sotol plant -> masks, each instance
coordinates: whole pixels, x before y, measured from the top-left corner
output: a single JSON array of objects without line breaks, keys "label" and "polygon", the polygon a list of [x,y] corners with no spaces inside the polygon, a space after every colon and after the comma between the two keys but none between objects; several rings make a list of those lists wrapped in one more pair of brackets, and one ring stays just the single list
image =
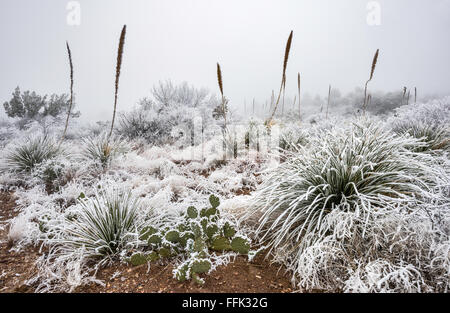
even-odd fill
[{"label": "sotol plant", "polygon": [[101,133],[100,135],[92,137],[87,137],[82,139],[83,145],[82,156],[86,159],[96,162],[104,168],[108,167],[113,159],[118,156],[124,153],[128,150],[127,144],[123,141],[121,137],[115,136],[110,137],[105,133]]},{"label": "sotol plant", "polygon": [[128,243],[135,239],[134,235],[139,227],[137,218],[140,206],[138,200],[132,196],[130,192],[117,189],[104,190],[102,188],[94,197],[86,199],[83,193],[79,196],[79,207],[71,213],[73,214],[67,216],[65,223],[55,227],[51,228],[51,231],[59,234],[54,241],[58,248],[69,253],[78,249],[83,248],[85,257],[94,258],[104,258],[116,255],[127,247]]},{"label": "sotol plant", "polygon": [[420,155],[412,153],[408,148],[412,145],[421,145],[415,140],[398,137],[384,130],[380,125],[365,122],[355,124],[344,130],[330,130],[318,136],[308,148],[292,154],[291,158],[274,170],[267,178],[257,193],[251,210],[245,217],[258,216],[258,226],[257,233],[261,240],[268,243],[273,251],[287,255],[292,268],[297,269],[299,265],[297,257],[328,233],[321,225],[331,212],[351,213],[355,221],[362,221],[361,233],[365,231],[364,223],[380,209],[389,209],[401,204],[413,203],[429,190],[426,171]]},{"label": "sotol plant", "polygon": [[4,162],[8,170],[23,173],[29,173],[38,165],[59,155],[62,151],[58,144],[50,137],[41,135],[29,137],[12,146],[11,148],[8,148]]}]

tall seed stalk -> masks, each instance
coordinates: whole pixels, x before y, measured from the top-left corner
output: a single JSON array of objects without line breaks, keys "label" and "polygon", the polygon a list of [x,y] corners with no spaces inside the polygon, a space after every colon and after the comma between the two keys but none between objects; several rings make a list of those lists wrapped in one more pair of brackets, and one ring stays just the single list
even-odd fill
[{"label": "tall seed stalk", "polygon": [[[282,116],[284,116],[285,100],[285,90],[286,90],[284,86],[283,90],[282,105]],[[285,83],[284,81],[284,85],[285,87]]]},{"label": "tall seed stalk", "polygon": [[61,144],[64,139],[65,138],[68,127],[69,120],[73,103],[73,92],[74,78],[73,80],[74,74],[73,67],[72,56],[69,44],[66,40],[66,46],[68,55],[70,70],[70,102],[64,130],[63,134],[61,138],[60,143]]},{"label": "tall seed stalk", "polygon": [[330,103],[331,91],[331,85],[329,85],[328,99],[327,103],[326,118],[328,118],[329,107]]},{"label": "tall seed stalk", "polygon": [[292,30],[287,41],[284,58],[283,66],[283,70],[280,89],[279,94],[272,113],[270,117],[267,121],[267,125],[270,127],[272,121],[276,112],[280,100],[281,94],[282,92],[285,87],[286,81],[286,72],[289,55],[293,36],[293,32]]},{"label": "tall seed stalk", "polygon": [[407,90],[407,87],[406,86],[404,87],[403,88],[402,100],[401,105],[405,104],[404,103],[404,102]]},{"label": "tall seed stalk", "polygon": [[299,109],[299,119],[301,120],[301,93],[300,95],[301,89],[301,80],[300,73],[298,73],[297,81],[298,85],[298,97],[299,101],[298,105]]},{"label": "tall seed stalk", "polygon": [[226,100],[224,96],[223,87],[222,73],[221,68],[219,63],[217,63],[217,73],[218,83],[221,94],[221,104],[224,121],[224,127],[225,129],[227,125],[226,106]]},{"label": "tall seed stalk", "polygon": [[372,63],[370,77],[367,81],[365,85],[364,102],[363,111],[366,112],[367,102],[367,91],[368,83],[372,80],[376,66],[378,58],[379,53],[379,49],[378,48],[374,56]]},{"label": "tall seed stalk", "polygon": [[254,116],[255,114],[255,98],[253,98],[252,108],[253,114]]},{"label": "tall seed stalk", "polygon": [[223,134],[223,148],[224,152],[223,157],[224,161],[226,158],[226,138],[227,120],[226,109],[227,111],[226,104],[226,100],[224,95],[223,86],[223,81],[221,68],[219,63],[217,63],[217,78],[220,91],[221,95],[221,108],[224,120],[224,124],[222,132]]},{"label": "tall seed stalk", "polygon": [[121,33],[118,50],[117,59],[116,69],[115,86],[115,92],[114,107],[112,120],[111,127],[108,137],[108,142],[113,132],[113,131],[117,105],[118,94],[119,82],[121,72],[121,68],[123,55],[125,41],[126,33],[126,25],[124,25]]},{"label": "tall seed stalk", "polygon": [[415,89],[415,103],[417,103],[417,87],[413,88]]}]

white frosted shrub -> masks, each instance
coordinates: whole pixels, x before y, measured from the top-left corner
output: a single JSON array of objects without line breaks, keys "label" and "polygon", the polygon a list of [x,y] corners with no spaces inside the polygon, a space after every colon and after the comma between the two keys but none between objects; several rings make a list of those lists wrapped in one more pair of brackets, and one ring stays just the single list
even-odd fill
[{"label": "white frosted shrub", "polygon": [[[439,174],[448,175],[448,168],[440,172],[434,168],[442,165],[429,155],[411,152],[410,147],[422,147],[423,143],[408,137],[398,137],[384,130],[381,125],[364,121],[358,121],[349,127],[342,129],[333,129],[316,135],[308,150],[301,149],[268,175],[256,195],[245,218],[257,216],[257,233],[260,239],[271,247],[277,261],[283,262],[293,272],[293,282],[306,289],[357,291],[417,291],[446,290],[449,282],[439,285],[441,273],[428,281],[424,280],[432,272],[428,268],[433,245],[441,244],[447,234],[431,228],[430,212],[442,208],[436,202],[447,202],[441,193],[436,193]],[[378,259],[382,260],[376,266],[372,262]]]},{"label": "white frosted shrub", "polygon": [[112,135],[111,137],[108,137],[108,133],[104,132],[96,136],[87,137],[82,139],[83,145],[82,155],[85,159],[95,161],[96,163],[106,169],[116,157],[124,153],[129,149],[125,141],[120,137]]},{"label": "white frosted shrub", "polygon": [[62,150],[61,148],[53,138],[41,135],[34,136],[29,136],[16,143],[11,143],[6,149],[4,157],[3,156],[4,162],[3,169],[6,170],[18,173],[29,173],[38,165],[61,154]]},{"label": "white frosted shrub", "polygon": [[49,246],[49,252],[41,257],[38,262],[39,274],[32,280],[38,285],[37,290],[42,292],[55,291],[71,291],[81,284],[95,280],[95,272],[100,266],[115,259],[120,259],[121,255],[136,244],[141,221],[139,209],[140,205],[139,201],[128,192],[117,188],[105,187],[98,191],[93,198],[79,198],[79,204],[71,207],[63,214],[48,220],[46,224],[41,226],[43,243]]},{"label": "white frosted shrub", "polygon": [[389,119],[389,123],[393,131],[399,135],[409,135],[422,141],[425,145],[417,149],[418,151],[441,150],[445,150],[450,151],[450,96],[442,99],[430,101],[426,103],[412,104],[403,106],[397,109],[395,116]]}]

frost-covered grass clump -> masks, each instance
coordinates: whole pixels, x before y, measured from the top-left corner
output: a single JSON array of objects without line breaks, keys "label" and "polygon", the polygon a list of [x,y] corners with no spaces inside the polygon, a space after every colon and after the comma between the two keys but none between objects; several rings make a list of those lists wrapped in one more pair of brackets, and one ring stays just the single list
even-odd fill
[{"label": "frost-covered grass clump", "polygon": [[450,147],[450,97],[439,100],[434,100],[426,103],[406,105],[396,109],[395,117],[391,118],[389,122],[393,131],[399,135],[407,135],[421,140],[425,145],[416,149],[423,152],[433,150],[444,150],[449,151]]},{"label": "frost-covered grass clump", "polygon": [[82,155],[85,159],[90,160],[95,162],[103,168],[107,168],[111,163],[113,159],[120,155],[125,153],[128,149],[126,142],[120,137],[112,135],[114,136],[109,137],[105,131],[97,136],[86,137],[82,139],[83,145]]},{"label": "frost-covered grass clump", "polygon": [[[317,135],[307,150],[300,150],[268,175],[256,195],[255,200],[247,217],[253,215],[258,216],[258,234],[261,240],[269,244],[277,259],[285,264],[293,273],[293,282],[304,288],[313,289],[356,291],[440,291],[448,289],[448,267],[431,263],[438,253],[440,261],[448,252],[448,229],[432,230],[431,212],[438,210],[441,217],[446,216],[448,222],[448,202],[438,186],[442,174],[448,177],[449,169],[435,170],[441,164],[428,155],[412,152],[411,147],[422,147],[423,143],[413,138],[397,136],[383,129],[382,125],[363,121],[357,122],[343,129],[333,129]],[[415,232],[414,225],[419,228]]]},{"label": "frost-covered grass clump", "polygon": [[49,247],[49,253],[43,255],[38,262],[39,274],[33,281],[38,283],[38,291],[54,291],[72,289],[83,283],[93,279],[92,270],[114,260],[120,260],[123,255],[136,244],[142,219],[142,209],[139,201],[130,192],[111,187],[106,187],[99,190],[93,198],[87,198],[82,192],[78,198],[78,204],[71,207],[62,214],[44,219],[40,218],[39,228],[42,233],[41,238],[42,243]]},{"label": "frost-covered grass clump", "polygon": [[60,147],[54,139],[50,137],[42,135],[35,136],[31,136],[21,140],[17,143],[11,143],[10,146],[6,147],[6,153],[4,157],[4,165],[5,169],[18,173],[29,173],[38,165],[59,155],[62,151]]},{"label": "frost-covered grass clump", "polygon": [[[64,234],[64,239],[63,244],[66,249],[75,249],[83,247],[87,256],[92,257],[112,256],[123,250],[138,228],[137,217],[140,203],[127,192],[113,189],[109,191],[101,191],[93,198],[86,199],[82,198],[79,200],[80,204],[79,209],[70,213],[67,217],[67,220],[63,230]],[[81,197],[85,197],[82,193]]]},{"label": "frost-covered grass clump", "polygon": [[422,121],[398,121],[393,126],[393,131],[401,136],[406,134],[423,142],[425,145],[418,147],[417,146],[415,151],[422,152],[433,150],[445,150],[449,149],[450,145],[450,135],[449,128],[450,124],[437,124],[433,125]]}]

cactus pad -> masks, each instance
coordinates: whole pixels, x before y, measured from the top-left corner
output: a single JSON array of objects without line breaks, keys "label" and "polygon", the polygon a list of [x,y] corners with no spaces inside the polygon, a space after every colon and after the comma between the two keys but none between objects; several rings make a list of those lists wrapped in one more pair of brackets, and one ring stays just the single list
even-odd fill
[{"label": "cactus pad", "polygon": [[142,240],[146,241],[152,235],[158,232],[157,231],[155,228],[154,228],[150,226],[146,227],[145,227],[141,230],[139,239]]},{"label": "cactus pad", "polygon": [[224,237],[215,237],[212,242],[211,247],[212,250],[219,251],[226,251],[231,249],[230,240]]},{"label": "cactus pad", "polygon": [[234,236],[236,232],[236,231],[233,226],[232,226],[227,222],[226,222],[223,228],[223,232],[225,237],[230,238]]},{"label": "cactus pad", "polygon": [[193,262],[192,265],[191,269],[193,273],[204,273],[208,272],[211,268],[211,263],[209,260],[205,259],[206,260],[198,260]]},{"label": "cactus pad", "polygon": [[161,243],[162,241],[162,240],[161,236],[157,234],[155,234],[151,235],[148,239],[148,244],[154,244],[156,245]]},{"label": "cactus pad", "polygon": [[187,210],[187,215],[190,219],[194,219],[198,217],[198,212],[196,208],[194,206],[190,206]]},{"label": "cactus pad", "polygon": [[131,256],[129,262],[134,266],[138,266],[147,263],[147,258],[141,253],[136,253]]},{"label": "cactus pad", "polygon": [[218,207],[220,205],[220,201],[219,198],[213,195],[210,195],[209,200],[209,201],[211,205],[214,209]]},{"label": "cactus pad", "polygon": [[168,232],[165,237],[169,242],[176,243],[180,242],[180,235],[178,231],[174,230]]},{"label": "cactus pad", "polygon": [[248,254],[248,253],[250,249],[250,245],[246,239],[240,237],[236,237],[232,240],[231,245],[232,250],[238,253],[243,254]]}]

